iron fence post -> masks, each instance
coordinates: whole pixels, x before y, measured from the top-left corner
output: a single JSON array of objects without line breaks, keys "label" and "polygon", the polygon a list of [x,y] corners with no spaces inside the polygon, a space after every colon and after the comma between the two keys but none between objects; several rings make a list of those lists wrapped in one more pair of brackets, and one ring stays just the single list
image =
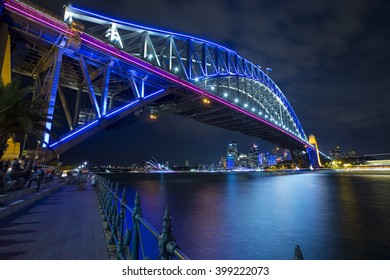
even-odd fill
[{"label": "iron fence post", "polygon": [[[111,236],[109,242],[109,244],[114,244],[115,242],[115,238],[117,238],[117,226],[118,206],[117,198],[118,186],[118,182],[115,187],[114,192],[115,193],[111,194],[110,220],[109,220],[111,225],[110,230],[111,228]],[[113,188],[113,183],[112,186]]]},{"label": "iron fence post", "polygon": [[172,228],[171,217],[169,213],[168,206],[166,206],[165,215],[164,215],[162,232],[158,237],[158,245],[160,252],[160,259],[168,260],[173,258],[175,249],[178,247],[175,239],[172,232]]},{"label": "iron fence post", "polygon": [[127,204],[126,197],[126,189],[124,186],[122,194],[122,199],[120,207],[119,221],[118,230],[117,234],[118,234],[118,250],[117,258],[122,260],[126,258],[126,256],[124,252],[124,242],[123,233],[124,229],[125,213],[125,205]]},{"label": "iron fence post", "polygon": [[138,218],[142,217],[142,210],[140,206],[141,205],[140,200],[139,192],[137,190],[135,199],[134,204],[135,205],[133,210],[132,221],[133,225],[132,226],[132,237],[131,248],[132,246],[131,253],[131,259],[135,259],[133,260],[139,259],[139,245],[140,240],[139,231],[139,223]]},{"label": "iron fence post", "polygon": [[301,249],[299,245],[296,245],[295,250],[294,256],[294,260],[304,260],[303,255]]}]

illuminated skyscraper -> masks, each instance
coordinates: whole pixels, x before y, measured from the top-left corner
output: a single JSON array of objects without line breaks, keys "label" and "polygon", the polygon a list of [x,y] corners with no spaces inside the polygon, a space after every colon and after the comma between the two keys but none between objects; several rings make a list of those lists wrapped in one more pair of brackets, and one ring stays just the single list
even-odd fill
[{"label": "illuminated skyscraper", "polygon": [[254,143],[250,150],[249,154],[248,155],[248,164],[250,168],[255,168],[259,167],[259,157],[258,146]]},{"label": "illuminated skyscraper", "polygon": [[226,152],[226,169],[229,170],[234,169],[236,166],[237,161],[238,157],[238,152],[237,143],[238,142],[234,141],[228,145]]},{"label": "illuminated skyscraper", "polygon": [[330,151],[330,154],[331,158],[336,160],[340,159],[344,157],[343,153],[342,153],[340,148],[338,145],[335,150]]}]

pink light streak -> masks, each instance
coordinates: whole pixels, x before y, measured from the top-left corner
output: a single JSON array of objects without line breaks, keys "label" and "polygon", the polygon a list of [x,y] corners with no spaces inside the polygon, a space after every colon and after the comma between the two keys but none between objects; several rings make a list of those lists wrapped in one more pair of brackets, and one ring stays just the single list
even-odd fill
[{"label": "pink light streak", "polygon": [[[308,147],[315,149],[312,145],[285,131],[269,122],[226,101],[196,86],[189,82],[182,80],[170,73],[155,67],[144,61],[134,57],[107,44],[84,33],[81,33],[80,40],[100,50],[102,50],[109,54],[122,59],[158,75],[192,90],[193,91],[210,98],[235,110],[253,118],[272,127],[277,130],[293,138]],[[48,18],[45,14],[20,3],[10,0],[8,2],[4,2],[4,5],[10,10],[14,11],[19,14],[43,24],[51,27],[56,30],[68,35],[72,36],[75,34],[70,30],[59,25],[63,23],[61,22],[53,21],[53,19]],[[22,10],[22,8],[26,9],[38,14],[40,17],[34,15]]]},{"label": "pink light streak", "polygon": [[[52,23],[53,19],[49,19],[49,18],[45,16],[45,14],[33,9],[28,6],[18,2],[10,1],[13,4],[5,2],[4,3],[4,4],[8,9],[26,17],[34,20],[38,22],[43,23],[51,27],[56,30],[66,34],[69,35],[75,35],[71,31],[66,28],[58,26],[62,22],[58,22]],[[39,17],[29,12],[39,13]],[[23,8],[29,10],[28,12],[21,9]],[[14,5],[22,6],[23,7],[12,6]],[[41,19],[44,18],[46,19]]]},{"label": "pink light streak", "polygon": [[82,34],[81,39],[87,43],[99,49],[109,53],[112,55],[122,59],[145,69],[145,68],[149,71],[159,75],[175,83],[179,84],[196,92],[200,94],[208,97],[231,108],[236,110],[266,124],[291,137],[303,144],[314,149],[310,144],[283,130],[271,123],[251,113],[244,110],[239,107],[232,104],[216,96],[211,94],[204,90],[186,81],[182,80],[170,73],[157,68],[151,65],[124,52],[120,51],[109,45],[103,45],[103,43],[85,34]]}]

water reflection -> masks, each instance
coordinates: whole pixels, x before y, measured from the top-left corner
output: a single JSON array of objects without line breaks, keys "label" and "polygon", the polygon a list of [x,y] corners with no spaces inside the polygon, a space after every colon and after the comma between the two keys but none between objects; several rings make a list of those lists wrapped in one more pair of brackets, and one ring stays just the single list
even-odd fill
[{"label": "water reflection", "polygon": [[165,206],[169,206],[173,219],[174,233],[181,248],[193,259],[292,259],[295,245],[299,244],[302,248],[305,259],[389,259],[390,245],[389,237],[390,233],[390,176],[356,176],[352,174],[316,173],[280,175],[261,173],[196,174],[184,173],[182,174],[145,174],[115,175],[114,180],[118,180],[128,188],[128,201],[133,201],[136,189],[140,191],[144,216],[158,229],[161,229]]}]

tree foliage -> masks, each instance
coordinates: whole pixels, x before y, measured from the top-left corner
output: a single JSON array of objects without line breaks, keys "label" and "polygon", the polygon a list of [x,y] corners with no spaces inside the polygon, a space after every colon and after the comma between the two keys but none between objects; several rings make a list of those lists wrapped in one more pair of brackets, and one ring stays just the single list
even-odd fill
[{"label": "tree foliage", "polygon": [[48,115],[47,111],[48,107],[42,99],[31,100],[31,93],[34,87],[30,86],[21,89],[21,83],[20,79],[14,79],[8,84],[5,85],[0,79],[0,159],[6,150],[7,140],[13,135],[22,135],[29,133],[34,135],[41,140],[43,133],[47,131],[45,124],[47,120],[51,120],[52,116]]}]

